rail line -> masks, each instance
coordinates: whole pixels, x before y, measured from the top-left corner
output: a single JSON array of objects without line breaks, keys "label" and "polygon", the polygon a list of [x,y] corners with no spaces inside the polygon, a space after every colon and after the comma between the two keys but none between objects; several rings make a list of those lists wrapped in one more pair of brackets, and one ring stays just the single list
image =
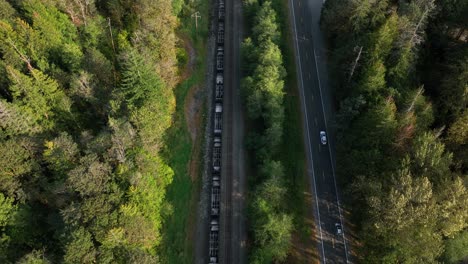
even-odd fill
[{"label": "rail line", "polygon": [[[213,138],[210,164],[211,168],[211,185],[209,213],[210,218],[208,240],[208,248],[209,264],[215,264],[219,263],[220,233],[220,221],[222,212],[227,211],[220,207],[224,188],[221,184],[222,180],[221,178],[223,167],[222,161],[223,145],[223,115],[224,83],[224,63],[225,13],[226,9],[224,0],[217,0],[216,47],[216,64],[215,68],[216,74],[215,81],[215,91],[213,95],[214,106],[212,110],[214,114],[212,119],[213,125]],[[222,216],[224,227],[227,218]],[[224,191],[225,195],[231,193],[228,191]],[[230,188],[229,183],[226,187]],[[225,233],[222,237],[225,239]]]},{"label": "rail line", "polygon": [[232,45],[232,33],[233,18],[232,14],[233,6],[232,7],[233,0],[218,0],[221,1],[226,1],[225,24],[226,31],[225,44],[226,51],[225,70],[225,99],[224,97],[225,113],[226,119],[224,120],[225,127],[223,135],[223,139],[224,143],[223,148],[223,152],[225,156],[223,167],[224,185],[222,190],[224,191],[222,204],[223,210],[223,224],[220,229],[221,233],[220,236],[222,239],[221,247],[223,251],[220,255],[221,263],[227,264],[231,262],[232,256],[232,207],[232,203],[233,163],[232,164],[233,156],[233,126],[232,122],[233,118],[233,105],[232,100],[233,96],[232,67],[233,58]]}]

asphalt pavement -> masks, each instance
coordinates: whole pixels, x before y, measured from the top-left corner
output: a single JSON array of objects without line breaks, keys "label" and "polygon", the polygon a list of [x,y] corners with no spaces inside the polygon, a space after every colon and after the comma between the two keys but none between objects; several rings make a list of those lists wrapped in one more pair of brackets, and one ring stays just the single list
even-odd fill
[{"label": "asphalt pavement", "polygon": [[[301,98],[301,107],[303,112],[304,134],[304,140],[308,163],[308,172],[311,181],[312,191],[315,195],[314,209],[317,226],[318,251],[322,263],[351,263],[348,253],[349,249],[346,237],[346,226],[343,226],[344,221],[336,182],[335,165],[333,111],[331,93],[328,83],[328,75],[326,65],[326,51],[323,37],[319,25],[321,9],[323,4],[323,0],[289,0],[290,14],[293,35],[297,74]],[[325,145],[320,142],[320,131],[326,131],[328,141]],[[341,234],[337,233],[337,223],[343,229]]]}]

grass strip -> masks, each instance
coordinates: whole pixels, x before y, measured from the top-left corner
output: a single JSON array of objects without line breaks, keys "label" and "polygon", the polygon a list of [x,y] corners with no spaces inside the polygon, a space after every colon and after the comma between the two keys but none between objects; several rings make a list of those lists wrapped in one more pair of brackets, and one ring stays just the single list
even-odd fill
[{"label": "grass strip", "polygon": [[[200,176],[194,182],[189,174],[189,165],[191,157],[197,157],[201,159],[204,155],[192,155],[193,144],[202,144],[203,128],[198,136],[200,142],[192,142],[186,123],[184,108],[187,99],[187,95],[191,87],[204,84],[204,79],[206,60],[205,50],[208,36],[208,20],[209,6],[207,1],[198,1],[184,6],[180,16],[181,27],[178,33],[189,37],[195,50],[196,56],[192,74],[175,88],[176,108],[173,125],[166,134],[166,146],[163,154],[174,171],[175,175],[172,183],[167,190],[166,199],[170,206],[169,210],[170,214],[166,217],[163,228],[164,236],[160,251],[162,263],[179,263],[184,264],[193,262],[193,249],[190,237],[193,228],[195,228],[196,204],[200,188]],[[196,12],[200,12],[201,18],[199,18],[197,27],[189,14]],[[182,54],[182,60],[187,59],[188,54]],[[204,127],[203,121],[200,127]],[[202,171],[198,171],[198,177]],[[200,152],[202,148],[198,148]]]}]

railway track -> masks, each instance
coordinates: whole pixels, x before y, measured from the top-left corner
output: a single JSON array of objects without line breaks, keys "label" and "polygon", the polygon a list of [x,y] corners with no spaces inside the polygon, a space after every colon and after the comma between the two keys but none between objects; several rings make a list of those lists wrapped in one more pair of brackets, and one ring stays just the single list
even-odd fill
[{"label": "railway track", "polygon": [[236,0],[226,0],[227,7],[226,14],[226,61],[225,59],[226,65],[226,84],[225,86],[227,95],[225,100],[226,106],[226,113],[227,117],[225,137],[226,138],[225,151],[226,158],[225,161],[225,169],[224,173],[225,179],[224,206],[225,211],[224,216],[225,221],[223,231],[223,253],[221,256],[222,263],[229,264],[232,260],[232,217],[233,205],[232,201],[233,167],[233,98],[235,87],[234,88],[233,63],[234,59],[232,46],[233,42],[233,34],[234,30],[233,25],[233,2]]},{"label": "railway track", "polygon": [[208,263],[212,264],[223,263],[230,263],[241,264],[245,263],[245,244],[246,237],[244,212],[244,193],[245,185],[243,141],[243,118],[240,100],[240,64],[241,16],[241,0],[215,0],[216,18],[216,42],[215,53],[216,67],[215,87],[213,102],[213,140],[211,148],[211,169],[210,219],[208,239],[209,249]]},{"label": "railway track", "polygon": [[226,0],[227,4],[226,22],[226,72],[225,76],[226,78],[225,87],[227,96],[225,100],[227,121],[225,122],[226,128],[224,135],[225,139],[225,147],[224,151],[225,155],[224,164],[225,169],[223,175],[225,180],[224,181],[223,210],[224,208],[222,235],[223,240],[222,247],[223,251],[221,257],[221,263],[230,263],[231,259],[231,247],[232,249],[231,240],[232,228],[231,224],[232,204],[232,174],[233,170],[232,157],[232,122],[233,118],[232,103],[233,88],[232,81],[232,36],[232,4],[233,0]]}]

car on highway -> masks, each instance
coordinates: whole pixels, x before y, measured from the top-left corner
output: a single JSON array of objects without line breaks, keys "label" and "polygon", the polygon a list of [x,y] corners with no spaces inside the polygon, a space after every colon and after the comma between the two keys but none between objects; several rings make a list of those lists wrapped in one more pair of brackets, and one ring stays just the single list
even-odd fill
[{"label": "car on highway", "polygon": [[337,223],[335,223],[336,233],[337,235],[341,235],[343,233],[342,229],[341,224]]},{"label": "car on highway", "polygon": [[326,145],[327,144],[327,140],[326,133],[325,131],[320,131],[320,138],[322,145]]}]

